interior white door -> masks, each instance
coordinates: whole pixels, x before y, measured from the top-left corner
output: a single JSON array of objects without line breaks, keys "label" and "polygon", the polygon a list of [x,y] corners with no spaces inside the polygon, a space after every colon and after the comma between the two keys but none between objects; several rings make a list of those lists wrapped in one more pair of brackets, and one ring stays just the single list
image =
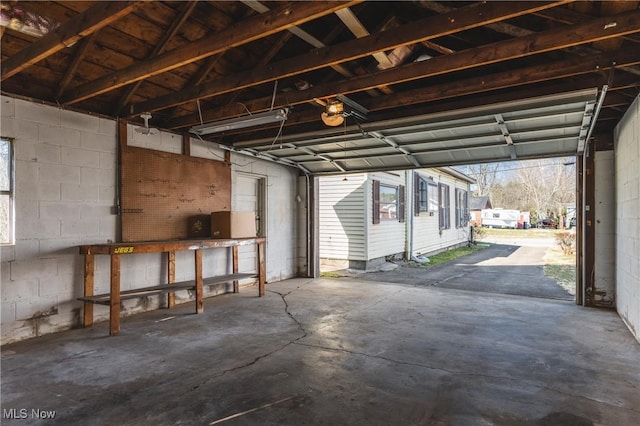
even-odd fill
[{"label": "interior white door", "polygon": [[[235,206],[235,210],[240,211],[253,211],[256,215],[256,224],[257,234],[261,236],[265,235],[263,212],[263,178],[254,176],[244,175],[239,175],[236,181],[236,185],[234,189]],[[257,252],[255,244],[249,246],[243,246],[239,247],[239,272],[257,272]]]}]

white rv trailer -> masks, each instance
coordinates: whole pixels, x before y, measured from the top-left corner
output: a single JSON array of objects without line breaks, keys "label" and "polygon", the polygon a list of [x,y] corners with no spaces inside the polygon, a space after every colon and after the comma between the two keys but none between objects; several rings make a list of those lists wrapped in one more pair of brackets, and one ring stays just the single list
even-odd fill
[{"label": "white rv trailer", "polygon": [[520,218],[520,210],[514,210],[504,209],[498,208],[486,209],[481,210],[481,222],[483,227],[498,228],[506,228],[517,229]]}]

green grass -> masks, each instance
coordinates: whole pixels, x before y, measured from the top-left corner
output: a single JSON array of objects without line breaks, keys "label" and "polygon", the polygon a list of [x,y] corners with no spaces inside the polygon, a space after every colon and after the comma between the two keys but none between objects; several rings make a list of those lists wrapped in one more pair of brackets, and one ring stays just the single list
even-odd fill
[{"label": "green grass", "polygon": [[343,275],[337,272],[329,271],[327,272],[322,272],[320,273],[320,277],[327,278],[339,278],[343,276]]},{"label": "green grass", "polygon": [[430,262],[420,265],[426,268],[445,263],[458,258],[488,247],[489,246],[480,244],[475,246],[467,247],[463,247],[451,250],[446,251],[432,256],[429,256]]},{"label": "green grass", "polygon": [[563,288],[572,295],[575,295],[576,277],[576,256],[564,254],[559,247],[553,247],[548,249],[543,258],[544,264],[544,275],[553,279]]}]

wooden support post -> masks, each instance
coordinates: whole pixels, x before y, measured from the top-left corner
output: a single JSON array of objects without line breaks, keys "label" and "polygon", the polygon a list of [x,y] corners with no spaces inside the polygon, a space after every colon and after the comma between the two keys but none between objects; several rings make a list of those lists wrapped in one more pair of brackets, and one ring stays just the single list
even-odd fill
[{"label": "wooden support post", "polygon": [[[168,262],[167,260],[168,271],[167,269],[168,275],[168,284],[171,284],[175,283],[175,251],[167,252],[168,258],[167,256]],[[168,296],[167,301],[167,307],[172,309],[175,305],[175,292],[169,292],[167,296]]]},{"label": "wooden support post", "polygon": [[112,254],[111,257],[110,286],[110,335],[114,336],[119,333],[120,325],[120,254]]},{"label": "wooden support post", "polygon": [[265,268],[265,250],[264,243],[258,243],[257,246],[258,264],[259,286],[259,296],[261,297],[265,295],[265,281],[266,277]]},{"label": "wooden support post", "polygon": [[[94,254],[85,254],[84,273],[84,297],[93,296],[94,292]],[[93,323],[93,303],[85,301],[83,305],[83,327],[90,327]]]},{"label": "wooden support post", "polygon": [[195,265],[195,285],[196,299],[196,313],[199,314],[203,312],[203,287],[202,264],[202,249],[198,249],[194,251]]},{"label": "wooden support post", "polygon": [[[232,270],[233,274],[239,273],[238,272],[238,246],[233,246],[232,248],[231,246],[232,252]],[[233,292],[238,294],[239,290],[239,281],[234,279],[233,284]]]}]

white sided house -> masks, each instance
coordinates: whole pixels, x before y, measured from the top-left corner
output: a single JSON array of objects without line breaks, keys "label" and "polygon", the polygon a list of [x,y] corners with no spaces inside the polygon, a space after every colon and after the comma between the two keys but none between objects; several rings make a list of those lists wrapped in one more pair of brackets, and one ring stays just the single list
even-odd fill
[{"label": "white sided house", "polygon": [[434,168],[411,171],[364,173],[345,176],[323,176],[318,179],[319,235],[319,251],[322,267],[326,269],[350,267],[360,269],[370,269],[384,262],[387,257],[405,258],[432,254],[468,243],[469,237],[469,186],[474,180],[452,168]]}]

